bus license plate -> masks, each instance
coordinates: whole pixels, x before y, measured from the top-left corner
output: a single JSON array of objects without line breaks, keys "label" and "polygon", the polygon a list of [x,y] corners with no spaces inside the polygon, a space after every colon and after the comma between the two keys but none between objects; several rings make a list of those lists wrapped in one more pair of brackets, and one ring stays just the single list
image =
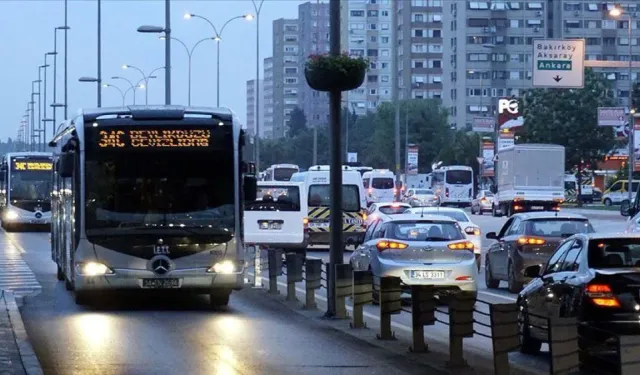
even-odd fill
[{"label": "bus license plate", "polygon": [[31,222],[29,223],[34,224],[44,224],[44,220],[42,219],[34,219],[29,221]]},{"label": "bus license plate", "polygon": [[411,272],[411,277],[414,279],[428,279],[435,280],[444,279],[445,277],[445,272],[443,271],[430,271],[420,270],[416,270]]},{"label": "bus license plate", "polygon": [[534,210],[544,210],[544,207],[542,206],[532,206],[531,209]]},{"label": "bus license plate", "polygon": [[142,284],[143,288],[159,289],[174,288],[179,288],[180,286],[179,279],[142,279]]}]

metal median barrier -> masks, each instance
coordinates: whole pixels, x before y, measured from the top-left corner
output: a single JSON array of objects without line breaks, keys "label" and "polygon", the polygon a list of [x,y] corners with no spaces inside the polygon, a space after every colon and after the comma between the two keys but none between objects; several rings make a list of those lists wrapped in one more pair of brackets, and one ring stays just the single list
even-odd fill
[{"label": "metal median barrier", "polygon": [[[415,353],[427,353],[430,347],[425,340],[425,327],[440,324],[448,326],[449,356],[448,367],[453,369],[466,367],[464,339],[479,336],[491,340],[494,374],[505,375],[515,372],[509,360],[509,353],[520,349],[520,329],[519,320],[524,319],[516,303],[492,303],[478,299],[475,293],[463,292],[452,293],[445,301],[438,298],[433,286],[405,286],[398,277],[377,277],[366,271],[353,271],[350,264],[341,264],[335,268],[336,280],[335,287],[337,318],[349,319],[351,329],[366,328],[364,306],[373,303],[379,306],[379,324],[375,337],[379,340],[396,340],[392,326],[393,316],[405,312],[411,314],[412,343],[409,350]],[[632,375],[640,375],[640,335],[620,335],[606,329],[578,324],[576,318],[558,318],[561,307],[556,306],[544,317],[527,312],[527,326],[545,333],[549,349],[549,375],[580,373]],[[305,299],[303,309],[317,309],[316,290],[327,287],[327,265],[320,259],[304,258],[298,254],[265,249],[255,252],[259,260],[251,259],[252,263],[267,271],[269,294],[279,294],[277,277],[285,275],[286,279],[286,301],[297,301],[296,284],[304,282]],[[253,285],[260,287],[262,273],[254,276]],[[351,299],[351,316],[347,310],[347,299]],[[410,302],[402,296],[410,293]],[[534,325],[531,318],[540,324]]]}]

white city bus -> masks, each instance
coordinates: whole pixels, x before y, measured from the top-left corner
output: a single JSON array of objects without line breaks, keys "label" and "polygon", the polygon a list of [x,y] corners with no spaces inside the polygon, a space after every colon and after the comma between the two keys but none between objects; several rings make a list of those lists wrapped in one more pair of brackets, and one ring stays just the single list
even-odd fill
[{"label": "white city bus", "polygon": [[228,109],[187,108],[179,106],[131,106],[123,108],[105,108],[83,111],[63,125],[49,145],[54,148],[52,243],[52,258],[58,266],[57,279],[65,282],[66,289],[75,291],[75,303],[86,304],[95,296],[110,290],[169,290],[210,295],[212,306],[227,305],[232,291],[241,289],[244,281],[244,245],[243,218],[244,200],[255,201],[257,179],[246,172],[256,168],[242,161],[244,134],[235,115]]},{"label": "white city bus", "polygon": [[266,169],[264,176],[263,181],[289,181],[293,174],[299,172],[299,166],[294,164],[278,164],[272,165]]},{"label": "white city bus", "polygon": [[52,154],[44,152],[17,152],[5,154],[0,165],[0,192],[1,226],[8,231],[12,231],[29,226],[30,227],[48,226],[51,221],[51,192],[52,170]]},{"label": "white city bus", "polygon": [[433,171],[431,181],[431,187],[439,198],[441,205],[458,206],[466,207],[470,206],[473,198],[473,171],[471,167],[465,166],[444,166]]}]

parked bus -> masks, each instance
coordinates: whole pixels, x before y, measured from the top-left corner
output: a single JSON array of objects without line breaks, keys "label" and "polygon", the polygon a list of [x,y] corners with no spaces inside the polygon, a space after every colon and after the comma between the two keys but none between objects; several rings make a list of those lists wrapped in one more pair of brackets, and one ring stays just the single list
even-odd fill
[{"label": "parked bus", "polygon": [[431,187],[440,199],[440,204],[444,206],[456,206],[469,207],[473,198],[473,171],[471,167],[465,166],[445,166],[434,170],[432,174],[431,183]]},{"label": "parked bus", "polygon": [[2,211],[1,222],[2,227],[8,231],[14,231],[26,227],[45,227],[51,224],[51,192],[52,170],[52,154],[44,152],[16,152],[5,154],[0,165],[0,210]]},{"label": "parked bus", "polygon": [[272,165],[266,169],[264,176],[263,181],[289,181],[293,174],[299,172],[300,168],[296,165],[292,164],[278,164]]},{"label": "parked bus", "polygon": [[210,295],[212,307],[228,304],[231,291],[242,289],[244,278],[244,245],[243,218],[244,200],[256,200],[256,178],[253,164],[242,162],[245,135],[235,115],[227,109],[186,108],[179,106],[132,106],[124,108],[107,108],[83,111],[63,125],[49,145],[55,148],[52,213],[52,258],[57,265],[57,280],[64,281],[66,288],[75,292],[75,301],[79,304],[89,303],[93,297],[109,290],[169,290]]}]

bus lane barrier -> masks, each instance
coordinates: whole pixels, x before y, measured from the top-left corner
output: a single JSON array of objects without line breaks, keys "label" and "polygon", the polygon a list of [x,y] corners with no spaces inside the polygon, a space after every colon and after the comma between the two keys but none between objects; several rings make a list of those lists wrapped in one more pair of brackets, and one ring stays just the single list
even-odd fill
[{"label": "bus lane barrier", "polygon": [[302,259],[298,254],[294,253],[285,253],[286,267],[287,271],[286,274],[287,292],[286,301],[297,301],[296,292],[296,283],[303,281],[302,270]]},{"label": "bus lane barrier", "polygon": [[402,304],[401,295],[402,291],[401,286],[401,279],[398,277],[374,277],[374,281],[376,281],[376,289],[379,291],[378,294],[380,313],[380,330],[376,337],[380,340],[395,340],[395,334],[391,328],[391,315],[396,315],[401,313],[402,309]]},{"label": "bus lane barrier", "polygon": [[548,324],[548,337],[550,362],[549,367],[551,375],[576,373],[579,369],[578,326],[576,317],[568,318],[563,318],[552,311],[557,309],[552,309],[551,315],[547,318]]},{"label": "bus lane barrier", "polygon": [[449,336],[450,340],[449,349],[450,358],[448,364],[449,367],[453,368],[468,367],[467,363],[464,357],[464,347],[463,342],[464,338],[473,337],[474,331],[474,308],[476,301],[475,293],[465,292],[457,292],[452,295],[451,302],[449,308]]},{"label": "bus lane barrier", "polygon": [[279,294],[278,285],[278,278],[282,273],[282,258],[279,254],[279,251],[275,249],[268,249],[268,269],[269,287],[268,294]]},{"label": "bus lane barrier", "polygon": [[433,286],[417,285],[411,286],[411,296],[412,340],[412,346],[408,349],[412,352],[417,353],[429,352],[428,345],[425,341],[424,328],[427,325],[435,325],[436,321],[435,313],[436,309],[436,300]]},{"label": "bus lane barrier", "polygon": [[260,245],[256,244],[253,246],[254,252],[254,279],[253,288],[262,288],[262,261],[261,250]]},{"label": "bus lane barrier", "polygon": [[322,284],[322,266],[323,264],[321,259],[306,259],[305,264],[305,273],[304,277],[305,281],[305,302],[304,309],[313,309],[317,308],[317,305],[315,297],[315,291],[321,288]]},{"label": "bus lane barrier", "polygon": [[[490,304],[480,300],[476,301],[482,303],[489,305],[489,318],[490,324],[485,324],[476,320],[476,324],[489,328],[491,331],[490,337],[480,332],[474,332],[478,335],[492,339],[494,370],[494,375],[510,375],[511,371],[508,354],[513,351],[519,348],[520,344],[519,340],[518,313],[518,307],[516,303]],[[476,313],[481,315],[488,316],[485,312],[476,309]]]},{"label": "bus lane barrier", "polygon": [[352,301],[353,306],[352,313],[352,319],[350,324],[351,328],[366,328],[367,326],[364,320],[364,306],[372,302],[372,295],[373,275],[368,271],[353,271],[353,278]]},{"label": "bus lane barrier", "polygon": [[335,282],[336,312],[336,318],[341,319],[345,319],[349,318],[346,306],[346,298],[352,295],[353,283],[352,275],[353,271],[351,264],[335,264]]}]

